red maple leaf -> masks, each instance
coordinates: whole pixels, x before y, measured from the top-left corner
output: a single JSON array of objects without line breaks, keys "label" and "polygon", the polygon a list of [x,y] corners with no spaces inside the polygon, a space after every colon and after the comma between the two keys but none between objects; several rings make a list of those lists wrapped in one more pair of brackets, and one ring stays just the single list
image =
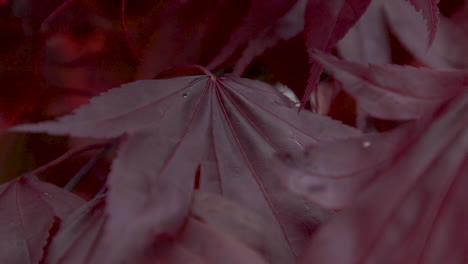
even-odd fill
[{"label": "red maple leaf", "polygon": [[0,249],[0,262],[13,264],[38,263],[44,253],[43,249],[45,247],[51,231],[54,226],[74,210],[85,202],[77,196],[51,184],[39,181],[32,176],[25,176],[0,185],[0,231],[2,238]]},{"label": "red maple leaf", "polygon": [[270,159],[278,150],[292,151],[301,149],[306,145],[323,140],[331,140],[358,135],[357,131],[329,118],[307,112],[298,113],[295,104],[268,85],[262,82],[228,76],[215,77],[210,75],[157,80],[144,80],[128,84],[92,99],[90,104],[79,109],[72,115],[63,117],[58,120],[15,127],[14,131],[46,132],[52,134],[104,138],[127,135],[125,142],[121,145],[109,176],[109,198],[108,205],[109,221],[106,227],[106,242],[110,247],[108,256],[112,260],[120,259],[126,253],[128,248],[145,248],[159,234],[173,236],[179,229],[187,215],[196,171],[200,170],[200,189],[219,194],[256,211],[275,227],[272,231],[281,238],[283,247],[293,259],[309,235],[328,214],[328,212],[293,196],[282,185],[271,168]]},{"label": "red maple leaf", "polygon": [[333,56],[322,53],[318,53],[315,57],[326,69],[330,70],[333,74],[343,85],[343,89],[356,99],[359,105],[371,115],[384,119],[401,120],[418,118],[427,113],[432,111],[438,107],[444,102],[463,91],[468,84],[468,71],[456,70],[436,70],[432,69],[411,67],[412,66],[363,64],[343,60],[339,60]]},{"label": "red maple leaf", "polygon": [[[331,161],[327,152],[321,153],[304,163],[296,162],[299,166],[297,171],[289,176],[301,179],[303,183],[322,188],[309,188],[308,193],[303,189],[303,194],[314,200],[324,199],[327,191],[339,197],[338,201],[342,201],[344,196],[352,202],[347,208],[335,216],[317,232],[304,252],[299,263],[389,263],[450,263],[459,264],[466,263],[468,244],[466,238],[468,231],[466,224],[468,220],[466,201],[467,193],[464,188],[468,182],[467,172],[468,168],[468,133],[465,116],[468,109],[468,93],[462,93],[449,103],[438,109],[435,114],[413,122],[399,131],[371,136],[366,135],[358,140],[347,141],[340,145],[335,142],[330,145],[330,151],[342,151],[345,155],[338,155],[339,161]],[[334,193],[339,181],[346,181],[339,187],[344,194]],[[330,175],[320,175],[324,171]],[[326,146],[320,146],[320,151]]]},{"label": "red maple leaf", "polygon": [[[125,258],[120,260],[135,263],[155,263],[155,261],[162,261],[166,263],[241,263],[263,264],[270,263],[289,263],[289,255],[281,247],[281,240],[274,236],[270,229],[272,228],[264,219],[254,212],[249,210],[218,195],[198,191],[194,193],[190,216],[175,237],[159,237],[158,243],[143,249],[135,250],[141,254],[129,251]],[[60,228],[48,248],[45,263],[55,264],[64,263],[103,263],[98,260],[107,254],[103,247],[103,233],[106,221],[105,210],[105,195],[91,201],[76,211],[61,223]]]}]

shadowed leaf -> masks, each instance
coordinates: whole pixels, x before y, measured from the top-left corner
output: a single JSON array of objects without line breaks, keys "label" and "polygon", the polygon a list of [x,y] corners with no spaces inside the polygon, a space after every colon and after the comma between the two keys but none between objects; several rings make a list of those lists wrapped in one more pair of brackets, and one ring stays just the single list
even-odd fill
[{"label": "shadowed leaf", "polygon": [[85,202],[77,196],[51,184],[40,181],[34,178],[21,177],[0,185],[0,233],[1,237],[0,248],[0,262],[15,264],[38,263],[44,253],[43,250],[49,237],[49,232],[59,221]]},{"label": "shadowed leaf", "polygon": [[406,66],[392,65],[376,65],[372,64],[366,65],[337,59],[333,56],[320,53],[316,55],[316,59],[332,72],[335,77],[343,83],[343,89],[356,99],[359,105],[371,115],[385,119],[401,120],[417,118],[421,117],[422,115],[435,109],[442,103],[464,90],[468,83],[468,71],[443,71]]},{"label": "shadowed leaf", "polygon": [[434,264],[443,262],[457,264],[466,263],[468,244],[466,238],[468,231],[466,224],[468,220],[467,195],[465,187],[468,182],[467,172],[468,166],[468,133],[465,116],[468,110],[468,97],[466,92],[444,107],[434,117],[418,122],[416,129],[418,138],[410,144],[403,145],[395,154],[390,164],[383,170],[375,170],[372,183],[359,193],[354,204],[337,215],[314,235],[299,263],[311,263],[316,262],[326,264],[338,263],[353,264],[380,263],[384,264],[397,263],[407,264],[418,263]]},{"label": "shadowed leaf", "polygon": [[257,212],[273,226],[272,232],[281,238],[281,243],[292,260],[312,231],[328,216],[327,212],[291,195],[282,185],[269,164],[271,157],[279,150],[294,151],[314,142],[349,137],[359,132],[326,117],[305,112],[297,113],[297,107],[273,88],[261,82],[228,76],[195,76],[161,80],[147,80],[130,83],[91,100],[90,104],[79,109],[72,115],[40,124],[18,126],[12,130],[46,132],[53,134],[69,134],[73,136],[112,137],[127,133],[127,139],[120,148],[109,176],[109,198],[108,203],[109,221],[107,226],[106,241],[111,247],[108,255],[115,260],[124,255],[126,248],[144,248],[157,234],[165,234],[171,237],[177,233],[187,214],[196,170],[200,168],[199,189],[219,194]]}]

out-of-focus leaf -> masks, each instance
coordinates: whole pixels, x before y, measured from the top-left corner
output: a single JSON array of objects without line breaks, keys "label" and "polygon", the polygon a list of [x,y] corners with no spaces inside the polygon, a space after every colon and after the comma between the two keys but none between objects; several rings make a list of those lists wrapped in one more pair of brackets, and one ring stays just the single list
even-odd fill
[{"label": "out-of-focus leaf", "polygon": [[18,17],[21,18],[22,22],[23,30],[26,35],[31,35],[38,32],[40,28],[42,23],[64,0],[52,0],[44,2],[40,2],[29,0],[16,0],[11,3],[12,4],[13,14]]},{"label": "out-of-focus leaf", "polygon": [[316,49],[324,52],[329,53],[339,40],[343,38],[348,31],[357,21],[365,11],[371,0],[310,0],[306,8],[305,27],[304,33],[307,41],[307,49],[309,53],[311,65],[310,76],[301,103],[302,107],[309,100],[310,96],[315,90],[318,83],[322,72],[322,67],[312,56]]},{"label": "out-of-focus leaf", "polygon": [[250,210],[224,198],[222,196],[199,191],[195,193],[191,213],[192,217],[208,225],[227,233],[258,253],[261,254],[268,263],[294,263],[280,241],[283,240],[274,232],[271,231],[275,229],[268,221],[255,212]]},{"label": "out-of-focus leaf", "polygon": [[338,214],[315,234],[299,263],[320,263],[327,264],[341,263],[345,264],[370,263],[400,263],[404,264],[421,263],[433,264],[440,263],[464,264],[467,260],[468,210],[466,202],[468,198],[465,188],[468,183],[468,130],[466,116],[468,109],[468,94],[464,93],[443,107],[433,116],[422,121],[417,121],[415,129],[418,136],[412,143],[403,145],[394,153],[394,157],[385,169],[374,171],[373,181],[361,187],[365,189],[358,194],[353,205]]},{"label": "out-of-focus leaf", "polygon": [[34,178],[21,177],[0,185],[0,233],[1,237],[0,248],[0,262],[12,264],[38,263],[44,254],[43,250],[49,237],[49,232],[58,222],[84,203],[84,201],[75,195],[48,183],[42,182]]},{"label": "out-of-focus leaf", "polygon": [[109,222],[107,226],[106,243],[112,246],[108,255],[113,261],[126,254],[126,248],[143,248],[160,234],[174,235],[179,229],[187,214],[196,170],[200,169],[200,189],[221,194],[227,198],[256,211],[274,227],[273,232],[281,238],[281,243],[291,257],[298,253],[304,242],[322,220],[328,216],[327,212],[291,195],[280,183],[269,163],[271,156],[279,150],[292,151],[301,149],[306,145],[323,140],[333,140],[359,134],[356,130],[323,116],[307,113],[297,113],[297,107],[273,88],[261,82],[228,76],[195,76],[160,80],[147,80],[135,82],[113,90],[91,100],[90,104],[79,109],[72,115],[34,125],[23,125],[12,129],[18,131],[45,132],[52,134],[102,138],[115,137],[127,133],[127,139],[120,148],[109,177]]},{"label": "out-of-focus leaf", "polygon": [[105,212],[105,198],[102,196],[90,201],[79,208],[68,217],[61,223],[58,231],[52,238],[52,242],[47,248],[47,252],[45,258],[45,263],[56,264],[62,263],[73,264],[92,263],[91,261],[96,255],[99,250],[102,250],[100,243],[104,230],[104,225],[106,221]]},{"label": "out-of-focus leaf", "polygon": [[332,72],[335,77],[343,83],[343,88],[356,99],[359,105],[371,115],[385,119],[401,120],[419,118],[425,113],[432,111],[445,101],[464,90],[468,84],[468,72],[455,70],[449,71],[443,71],[406,66],[392,65],[368,65],[336,59],[334,56],[318,53],[315,58]]},{"label": "out-of-focus leaf", "polygon": [[436,4],[440,1],[438,0],[407,0],[416,10],[422,13],[422,15],[426,21],[428,34],[428,39],[429,45],[434,40],[438,24],[439,19],[438,21],[439,10]]},{"label": "out-of-focus leaf", "polygon": [[402,0],[386,1],[383,6],[389,27],[393,33],[407,50],[422,64],[439,69],[468,69],[468,52],[466,48],[468,44],[468,35],[459,26],[443,16],[440,17],[440,23],[437,32],[435,32],[431,46],[427,48],[427,41],[425,37],[427,31],[422,18],[420,14],[408,7],[409,4]]},{"label": "out-of-focus leaf", "polygon": [[376,171],[386,168],[398,149],[412,139],[412,131],[405,126],[390,132],[364,135],[359,137],[328,142],[322,142],[308,146],[303,152],[295,153],[282,153],[277,157],[281,160],[278,164],[278,170],[287,175],[285,182],[294,192],[327,208],[341,209],[351,204],[354,198],[371,182]]},{"label": "out-of-focus leaf", "polygon": [[[282,22],[278,22],[293,6],[297,2],[302,0],[271,0],[266,2],[262,0],[251,0],[249,9],[242,22],[236,30],[232,34],[229,40],[220,52],[207,66],[210,69],[215,69],[234,54],[240,45],[247,44],[259,34],[278,23],[285,23],[284,20]],[[296,24],[291,28],[288,27],[289,30],[297,31]],[[299,14],[295,14],[300,16],[301,10],[297,10]],[[251,43],[251,45],[258,45],[258,43]],[[289,32],[283,31],[283,35]],[[295,24],[296,20],[292,23]]]},{"label": "out-of-focus leaf", "polygon": [[[179,263],[183,260],[187,261],[191,258],[190,263],[256,263],[260,264],[271,263],[292,263],[288,255],[281,256],[285,251],[278,247],[278,241],[282,241],[270,233],[270,226],[259,215],[223,198],[223,196],[198,191],[194,193],[191,213],[186,223],[175,237],[160,238],[157,244],[150,245],[145,249],[136,250],[139,254],[130,251],[123,261],[141,263],[155,263],[155,261],[163,261],[168,264]],[[105,210],[105,197],[100,197],[90,202],[74,212],[61,224],[58,232],[53,238],[52,242],[48,248],[45,262],[50,264],[99,263],[98,256],[106,254],[102,239],[106,221]]]},{"label": "out-of-focus leaf", "polygon": [[340,56],[348,60],[366,63],[387,64],[392,62],[390,42],[383,9],[383,4],[387,1],[383,0],[373,0],[370,4],[365,12],[355,25],[354,25],[340,42],[338,42],[337,47]]}]

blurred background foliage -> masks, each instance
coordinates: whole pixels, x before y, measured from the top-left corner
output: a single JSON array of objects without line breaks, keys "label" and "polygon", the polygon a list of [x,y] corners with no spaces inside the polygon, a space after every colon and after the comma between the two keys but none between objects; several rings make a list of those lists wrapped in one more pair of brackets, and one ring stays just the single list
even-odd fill
[{"label": "blurred background foliage", "polygon": [[[54,0],[43,1],[23,0],[2,0],[0,4],[0,123],[0,182],[4,182],[36,168],[58,157],[69,149],[93,143],[91,139],[74,139],[37,134],[10,134],[5,129],[18,123],[42,121],[59,117],[86,103],[91,97],[124,83],[143,78],[152,78],[162,71],[177,66],[188,64],[207,65],[220,50],[247,11],[248,1],[225,1],[209,0],[187,1],[127,1],[125,8],[125,23],[128,35],[122,29],[122,8],[120,0],[80,0],[72,1]],[[299,35],[289,40],[281,42],[253,61],[243,76],[289,87],[300,99],[308,78],[309,66],[304,36]],[[324,72],[319,89],[337,91],[329,95],[331,102],[329,107],[320,111],[349,125],[356,125],[356,108],[354,100],[342,91],[330,88],[336,83]],[[62,187],[95,152],[87,152],[65,162],[39,176]],[[102,159],[88,172],[74,191],[85,197],[91,197],[102,186],[108,171],[108,159]],[[439,6],[443,15],[460,25],[468,25],[468,8],[465,0],[441,0]],[[419,64],[390,31],[392,62],[400,64]],[[380,131],[387,130],[395,126],[394,122],[367,118],[367,126]],[[239,54],[237,53],[220,68],[219,72],[229,72]],[[468,35],[468,26],[463,28]]]}]

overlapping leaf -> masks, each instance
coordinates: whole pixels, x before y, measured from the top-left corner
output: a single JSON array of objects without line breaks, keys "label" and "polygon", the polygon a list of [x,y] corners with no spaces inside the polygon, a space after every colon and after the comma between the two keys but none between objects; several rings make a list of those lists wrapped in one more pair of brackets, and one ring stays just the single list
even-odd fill
[{"label": "overlapping leaf", "polygon": [[329,53],[336,44],[348,31],[357,21],[365,11],[371,0],[331,0],[327,1],[321,0],[310,0],[306,8],[305,27],[304,33],[306,37],[307,47],[310,57],[311,67],[309,80],[303,97],[300,103],[304,106],[315,89],[318,83],[322,69],[319,63],[314,60],[312,56],[316,49]]},{"label": "overlapping leaf", "polygon": [[468,71],[442,71],[405,66],[393,65],[386,65],[382,66],[370,64],[368,65],[336,59],[335,57],[321,53],[316,56],[317,60],[333,73],[335,77],[343,83],[343,88],[356,99],[360,106],[370,114],[379,118],[399,120],[418,118],[424,114],[433,110],[445,101],[464,90],[468,84]]},{"label": "overlapping leaf", "polygon": [[[277,247],[280,240],[269,231],[271,227],[258,215],[218,195],[201,192],[194,192],[191,214],[183,228],[174,238],[166,237],[162,244],[151,245],[149,250],[138,255],[129,253],[124,261],[142,263],[154,263],[158,260],[168,264],[173,263],[179,263],[183,260],[190,263],[256,263],[260,264],[271,263],[288,263],[287,254],[283,256],[284,251]],[[68,263],[99,263],[98,256],[108,254],[102,248],[102,236],[106,220],[105,213],[105,197],[100,197],[90,202],[71,215],[62,223],[58,232],[54,237],[47,251],[45,262],[51,264]]]},{"label": "overlapping leaf", "polygon": [[354,25],[340,42],[338,42],[337,47],[340,56],[348,60],[366,63],[386,64],[391,63],[391,50],[389,37],[382,5],[389,1],[381,0],[373,0],[370,4],[365,12],[355,25]]},{"label": "overlapping leaf", "polygon": [[0,233],[2,237],[0,244],[0,262],[15,264],[38,263],[44,254],[43,250],[49,237],[49,232],[55,224],[85,202],[82,199],[51,184],[39,181],[33,178],[21,177],[0,185]]},{"label": "overlapping leaf", "polygon": [[369,134],[354,138],[339,140],[332,142],[322,142],[308,146],[303,152],[295,153],[283,153],[277,156],[282,161],[278,163],[278,170],[287,175],[285,181],[291,190],[298,194],[327,208],[341,209],[351,204],[353,200],[373,179],[375,172],[386,168],[398,149],[414,138],[412,130],[405,126],[394,131],[383,133]]},{"label": "overlapping leaf", "polygon": [[[395,152],[390,164],[383,170],[374,169],[373,180],[362,185],[364,191],[358,194],[354,204],[337,215],[318,231],[305,251],[299,263],[341,263],[345,264],[364,263],[400,263],[404,264],[421,263],[433,264],[440,263],[462,264],[467,262],[468,242],[466,238],[468,231],[466,224],[468,220],[467,193],[464,188],[468,182],[468,129],[466,119],[468,108],[468,96],[465,92],[439,111],[435,117],[419,121],[415,127],[417,139],[410,144],[403,144]],[[375,159],[369,159],[369,166],[375,165]],[[367,161],[364,155],[361,165]],[[373,153],[380,153],[378,147]]]},{"label": "overlapping leaf", "polygon": [[392,52],[387,28],[418,63],[438,69],[467,69],[468,53],[465,47],[468,45],[468,37],[460,25],[453,22],[448,18],[442,15],[437,15],[429,34],[431,39],[428,39],[428,24],[424,14],[416,10],[409,0],[397,0],[393,1],[373,0],[365,14],[338,45],[339,52],[342,57],[348,60],[375,63],[390,63]]},{"label": "overlapping leaf", "polygon": [[[152,78],[164,70],[174,67],[190,64],[206,65],[218,54],[230,37],[233,31],[241,25],[250,1],[236,1],[201,0],[197,1],[165,1],[164,5],[158,8],[154,15],[145,19],[141,17],[135,20],[142,25],[132,30],[141,34],[141,39],[147,39],[143,54],[143,60],[138,69],[137,78],[142,79]],[[148,25],[147,20],[153,20],[153,28],[145,29]],[[148,31],[152,33],[149,38]]]},{"label": "overlapping leaf", "polygon": [[277,150],[292,151],[302,149],[305,145],[324,140],[333,140],[359,134],[355,130],[325,117],[305,112],[298,114],[295,105],[271,87],[261,82],[227,76],[216,78],[212,76],[194,76],[162,80],[147,80],[135,82],[113,90],[92,100],[90,105],[78,109],[74,115],[66,116],[58,120],[16,127],[16,131],[30,131],[86,137],[115,137],[125,133],[128,139],[120,148],[109,178],[109,199],[108,203],[109,221],[106,228],[106,241],[110,247],[108,256],[117,258],[123,256],[128,248],[144,248],[162,233],[172,237],[178,231],[187,214],[196,170],[200,170],[200,189],[221,194],[226,197],[256,211],[274,227],[273,232],[280,237],[283,249],[287,251],[291,259],[298,253],[307,237],[327,215],[327,212],[292,196],[282,186],[271,167],[270,158]]},{"label": "overlapping leaf", "polygon": [[421,15],[409,7],[405,1],[399,0],[397,1],[386,1],[384,5],[385,17],[392,32],[406,49],[421,63],[428,66],[439,69],[468,69],[468,53],[466,47],[468,44],[468,36],[459,25],[452,22],[447,18],[443,16],[439,17],[440,22],[436,32],[434,34],[431,46],[428,48],[426,36],[427,31]]},{"label": "overlapping leaf", "polygon": [[439,10],[436,4],[440,1],[438,0],[406,0],[409,2],[413,5],[416,10],[421,12],[426,21],[429,34],[428,35],[428,41],[430,44],[434,40],[438,24],[438,18]]},{"label": "overlapping leaf", "polygon": [[79,208],[62,222],[56,235],[52,238],[52,242],[47,248],[47,253],[44,259],[45,263],[56,264],[62,263],[73,264],[91,263],[92,259],[97,256],[98,251],[102,249],[99,244],[104,232],[104,225],[106,220],[104,208],[105,208],[105,198],[102,196],[90,201]]}]

